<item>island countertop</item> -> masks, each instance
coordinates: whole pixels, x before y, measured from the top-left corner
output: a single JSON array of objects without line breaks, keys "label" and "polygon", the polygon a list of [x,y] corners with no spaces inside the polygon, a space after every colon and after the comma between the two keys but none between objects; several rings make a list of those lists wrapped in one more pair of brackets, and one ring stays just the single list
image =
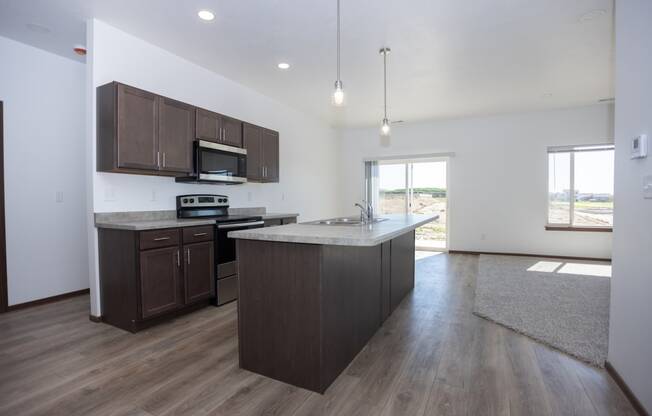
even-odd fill
[{"label": "island countertop", "polygon": [[284,242],[311,244],[351,246],[375,246],[435,220],[440,216],[433,214],[388,214],[379,216],[387,220],[367,225],[330,225],[303,223],[286,225],[278,227],[262,228],[234,231],[228,233],[228,237],[239,239]]}]

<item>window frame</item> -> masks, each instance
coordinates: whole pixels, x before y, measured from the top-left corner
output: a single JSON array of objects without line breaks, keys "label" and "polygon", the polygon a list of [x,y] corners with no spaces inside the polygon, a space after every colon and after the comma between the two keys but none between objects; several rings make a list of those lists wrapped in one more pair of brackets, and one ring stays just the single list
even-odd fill
[{"label": "window frame", "polygon": [[[545,229],[549,231],[578,231],[601,232],[613,232],[613,225],[609,226],[603,226],[599,225],[593,226],[574,226],[575,214],[575,154],[581,152],[587,152],[615,150],[615,143],[601,143],[599,144],[576,145],[568,146],[552,146],[547,148],[547,184],[546,188],[547,194]],[[550,223],[550,155],[556,153],[568,153],[570,158],[570,173],[569,184],[570,188],[569,215],[569,223]]]}]

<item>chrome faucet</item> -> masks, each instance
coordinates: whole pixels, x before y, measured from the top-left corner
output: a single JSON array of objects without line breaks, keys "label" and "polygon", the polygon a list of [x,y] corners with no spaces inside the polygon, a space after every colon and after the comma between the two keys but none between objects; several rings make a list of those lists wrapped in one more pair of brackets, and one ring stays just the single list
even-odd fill
[{"label": "chrome faucet", "polygon": [[366,223],[373,222],[374,218],[374,213],[373,206],[365,201],[361,201],[366,205],[366,207],[359,203],[353,205],[359,207],[361,211],[360,218],[363,223]]}]

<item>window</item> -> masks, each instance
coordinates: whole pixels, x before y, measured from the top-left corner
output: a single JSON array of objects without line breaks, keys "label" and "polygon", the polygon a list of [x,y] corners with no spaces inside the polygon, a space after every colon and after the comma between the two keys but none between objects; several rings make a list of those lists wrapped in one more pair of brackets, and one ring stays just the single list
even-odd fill
[{"label": "window", "polygon": [[552,228],[565,228],[569,229],[580,228],[610,229],[613,224],[614,159],[614,145],[594,145],[592,146],[578,146],[556,147],[548,148],[548,225]]}]

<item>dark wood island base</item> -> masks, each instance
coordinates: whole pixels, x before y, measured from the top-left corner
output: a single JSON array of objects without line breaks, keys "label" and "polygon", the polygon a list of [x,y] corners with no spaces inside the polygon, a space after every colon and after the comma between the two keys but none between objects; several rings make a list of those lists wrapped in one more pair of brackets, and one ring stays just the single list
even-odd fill
[{"label": "dark wood island base", "polygon": [[238,311],[240,367],[312,391],[323,393],[365,345],[401,301],[414,287],[415,231],[411,231],[375,246],[339,246],[238,239],[237,244],[239,271],[239,290]]}]

